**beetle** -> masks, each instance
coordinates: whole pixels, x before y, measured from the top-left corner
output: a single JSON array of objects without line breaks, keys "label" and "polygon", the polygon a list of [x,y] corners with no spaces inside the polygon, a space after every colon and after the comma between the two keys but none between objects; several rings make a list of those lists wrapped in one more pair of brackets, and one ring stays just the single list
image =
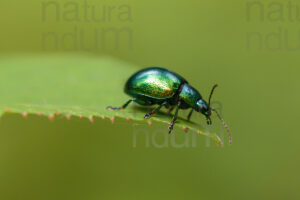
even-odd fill
[{"label": "beetle", "polygon": [[173,129],[173,127],[177,119],[179,109],[191,109],[187,117],[188,122],[192,115],[193,111],[199,112],[205,116],[207,124],[213,124],[210,117],[213,110],[217,115],[217,116],[221,121],[228,133],[229,139],[229,143],[231,143],[231,134],[229,128],[216,110],[210,106],[212,94],[217,86],[217,84],[213,86],[210,94],[208,103],[204,100],[199,92],[194,88],[181,76],[176,73],[164,68],[158,67],[150,67],[141,70],[132,75],[127,81],[124,88],[125,93],[132,97],[131,99],[126,102],[123,106],[117,107],[107,106],[107,109],[114,110],[118,110],[125,109],[132,101],[143,106],[151,106],[156,104],[159,106],[152,111],[152,112],[145,114],[144,118],[148,119],[159,111],[163,106],[170,109],[170,113],[175,108],[175,113],[169,127],[169,134]]}]

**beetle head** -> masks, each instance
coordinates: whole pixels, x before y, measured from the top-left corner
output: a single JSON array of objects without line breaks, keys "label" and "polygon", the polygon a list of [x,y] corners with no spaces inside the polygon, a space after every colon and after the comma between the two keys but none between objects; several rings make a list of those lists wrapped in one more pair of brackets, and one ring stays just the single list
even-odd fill
[{"label": "beetle head", "polygon": [[211,120],[210,117],[211,113],[211,109],[209,105],[205,100],[201,99],[199,99],[196,103],[196,111],[202,113],[204,115],[205,115],[207,123],[207,124],[211,124]]},{"label": "beetle head", "polygon": [[214,85],[211,91],[209,98],[209,103],[207,104],[206,100],[200,99],[196,102],[196,106],[195,110],[198,112],[201,112],[204,116],[205,114],[206,118],[207,124],[211,124],[211,118],[210,120],[211,111],[214,111],[217,115],[217,116],[221,121],[228,134],[229,140],[229,144],[233,143],[232,142],[231,136],[231,132],[230,132],[229,128],[221,116],[216,109],[215,109],[210,106],[212,94],[213,94],[214,90],[217,86],[217,85],[218,84]]},{"label": "beetle head", "polygon": [[206,120],[209,125],[212,123],[211,120],[210,115],[211,117],[211,110],[212,110],[210,106],[211,102],[211,98],[214,91],[217,86],[217,84],[215,84],[212,89],[209,97],[209,103],[208,103],[204,100],[203,99],[199,99],[196,103],[196,110],[206,116]]}]

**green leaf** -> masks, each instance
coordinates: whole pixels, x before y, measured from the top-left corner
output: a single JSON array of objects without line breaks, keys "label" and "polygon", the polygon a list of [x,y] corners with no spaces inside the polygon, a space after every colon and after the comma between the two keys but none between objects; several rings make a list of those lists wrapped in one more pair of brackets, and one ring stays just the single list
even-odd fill
[{"label": "green leaf", "polygon": [[[134,120],[146,123],[150,121],[143,118],[148,109],[130,105],[127,109],[120,111],[111,111],[106,109],[107,105],[120,106],[130,98],[123,93],[123,86],[128,77],[139,69],[131,64],[108,57],[98,57],[78,55],[27,55],[25,56],[2,56],[0,59],[0,72],[1,76],[0,83],[0,115],[6,112],[11,112],[23,114],[25,118],[29,114],[47,115],[52,120],[58,112],[67,118],[75,116],[89,118],[92,122],[94,117],[107,118],[111,120],[118,118],[125,120]],[[176,124],[177,127],[184,128],[207,136],[213,139],[220,145],[222,145],[221,139],[214,133],[210,133],[201,128],[198,124],[179,118]],[[171,115],[161,112],[149,120],[167,124],[172,119]]]}]

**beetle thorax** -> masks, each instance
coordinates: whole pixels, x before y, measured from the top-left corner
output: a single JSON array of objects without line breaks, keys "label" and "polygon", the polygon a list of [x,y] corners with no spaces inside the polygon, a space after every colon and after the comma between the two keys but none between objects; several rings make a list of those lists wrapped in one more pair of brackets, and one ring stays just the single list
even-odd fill
[{"label": "beetle thorax", "polygon": [[185,106],[183,106],[187,108],[189,107],[194,108],[196,104],[197,101],[202,98],[199,92],[194,88],[188,84],[184,84],[179,94],[179,97],[182,102]]}]

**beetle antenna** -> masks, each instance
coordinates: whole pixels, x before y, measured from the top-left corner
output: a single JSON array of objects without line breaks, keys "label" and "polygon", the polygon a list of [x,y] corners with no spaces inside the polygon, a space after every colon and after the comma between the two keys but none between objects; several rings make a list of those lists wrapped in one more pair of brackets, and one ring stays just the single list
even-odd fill
[{"label": "beetle antenna", "polygon": [[232,144],[232,140],[231,133],[229,128],[221,116],[217,111],[216,109],[212,108],[212,110],[216,113],[218,117],[221,121],[228,134],[229,140],[229,144]]},{"label": "beetle antenna", "polygon": [[208,103],[210,107],[211,99],[212,95],[215,89],[215,88],[219,85],[215,84],[212,89],[209,97],[209,103]]}]

